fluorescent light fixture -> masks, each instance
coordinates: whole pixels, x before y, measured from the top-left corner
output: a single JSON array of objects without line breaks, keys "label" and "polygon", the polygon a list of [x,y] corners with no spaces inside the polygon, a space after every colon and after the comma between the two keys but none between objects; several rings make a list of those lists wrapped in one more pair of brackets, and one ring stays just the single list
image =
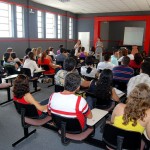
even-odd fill
[{"label": "fluorescent light fixture", "polygon": [[66,2],[70,2],[70,0],[58,0],[61,2],[65,3]]}]

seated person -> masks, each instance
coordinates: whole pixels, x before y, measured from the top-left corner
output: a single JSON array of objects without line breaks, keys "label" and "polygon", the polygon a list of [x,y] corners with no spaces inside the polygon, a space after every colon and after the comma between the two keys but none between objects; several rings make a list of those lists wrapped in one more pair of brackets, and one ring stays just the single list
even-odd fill
[{"label": "seated person", "polygon": [[50,60],[47,56],[47,54],[45,50],[42,54],[42,57],[38,59],[38,65],[48,65],[49,66],[49,70],[44,71],[44,74],[54,74],[55,73],[55,69],[57,68],[61,68],[61,66],[60,65],[56,65],[52,63],[51,58]]},{"label": "seated person", "polygon": [[75,59],[76,61],[76,67],[80,62],[80,61],[77,57],[76,55],[75,57],[75,51],[76,50],[72,49],[69,54],[69,57],[71,57]]},{"label": "seated person", "polygon": [[97,69],[93,67],[94,62],[94,58],[91,56],[87,56],[85,60],[85,62],[86,66],[82,66],[81,69],[81,75],[84,76],[88,77],[95,78],[96,72],[97,74]]},{"label": "seated person", "polygon": [[104,57],[104,62],[99,62],[97,68],[98,71],[106,69],[108,69],[112,70],[115,65],[114,65],[110,62],[111,60],[111,56],[109,54],[105,54]]},{"label": "seated person", "polygon": [[26,54],[23,59],[23,64],[27,58],[29,58],[28,54],[29,54],[30,51],[31,53],[31,48],[27,48],[25,51],[25,55]]},{"label": "seated person", "polygon": [[34,97],[30,94],[29,89],[29,84],[28,77],[26,75],[22,74],[21,74],[19,75],[18,75],[14,82],[13,90],[13,94],[14,98],[13,96],[14,101],[17,101],[18,103],[27,104],[31,104],[35,106],[36,107],[40,118],[42,118],[46,115],[41,112],[44,112],[42,111],[47,112],[47,105],[42,105],[34,99]]},{"label": "seated person", "polygon": [[119,102],[119,98],[116,93],[114,88],[112,87],[113,77],[112,71],[109,69],[104,69],[101,73],[99,78],[97,82],[97,80],[92,80],[92,81],[89,86],[88,92],[93,93],[94,97],[88,96],[87,95],[86,100],[89,105],[89,106],[91,110],[94,106],[95,108],[95,103],[97,104],[100,109],[104,109],[109,111],[109,109],[111,109],[114,105],[114,101]]},{"label": "seated person", "polygon": [[[86,125],[85,118],[92,118],[92,114],[90,109],[89,108],[87,103],[83,97],[77,96],[76,97],[75,92],[79,89],[81,81],[81,79],[79,75],[74,73],[70,73],[66,75],[64,86],[64,91],[62,92],[54,93],[50,96],[48,105],[48,109],[51,113],[66,117],[73,118],[77,118],[79,121],[82,128],[83,129],[85,129]],[[79,105],[79,106],[77,105],[78,103]]]},{"label": "seated person", "polygon": [[62,48],[60,50],[60,54],[56,56],[56,62],[62,62],[66,59],[68,54],[67,53],[66,49]]},{"label": "seated person", "polygon": [[81,47],[81,51],[79,55],[80,60],[81,59],[85,59],[87,56],[88,55],[86,51],[85,53],[85,47]]},{"label": "seated person", "polygon": [[128,66],[130,61],[130,58],[128,56],[124,56],[122,60],[121,65],[117,66],[113,68],[113,78],[114,80],[122,82],[127,84],[131,77],[132,78],[134,75],[134,70],[130,67]]},{"label": "seated person", "polygon": [[126,104],[121,104],[123,103],[118,104],[113,111],[111,118],[111,123],[115,126],[122,129],[130,131],[140,132],[142,134],[145,129],[148,137],[149,139],[150,137],[150,88],[147,84],[143,83],[139,83],[141,84],[136,85],[132,92],[130,93]]},{"label": "seated person", "polygon": [[64,81],[67,74],[73,72],[73,73],[77,73],[78,75],[78,71],[75,69],[76,63],[76,62],[72,57],[68,57],[70,58],[65,59],[63,66],[64,70],[60,70],[56,73],[55,78],[55,84],[57,85],[64,86]]},{"label": "seated person", "polygon": [[36,71],[40,70],[42,69],[38,67],[35,60],[34,61],[34,56],[33,52],[29,52],[28,56],[30,57],[26,59],[23,65],[23,68],[29,68],[31,72],[31,77],[35,77],[34,74],[35,76],[34,71]]}]

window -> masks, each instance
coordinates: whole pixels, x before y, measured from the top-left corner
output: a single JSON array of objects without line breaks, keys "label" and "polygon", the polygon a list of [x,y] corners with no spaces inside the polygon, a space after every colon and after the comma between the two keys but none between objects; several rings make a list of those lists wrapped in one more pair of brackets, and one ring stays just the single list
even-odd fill
[{"label": "window", "polygon": [[55,20],[55,15],[50,13],[46,13],[46,38],[56,38],[56,32],[55,29],[56,31]]},{"label": "window", "polygon": [[62,17],[58,15],[58,37],[59,39],[62,38]]},{"label": "window", "polygon": [[37,20],[38,34],[38,38],[43,38],[44,37],[43,26],[42,12],[41,11],[37,11]]},{"label": "window", "polygon": [[11,5],[7,3],[1,2],[0,3],[0,37],[12,37],[12,16]]},{"label": "window", "polygon": [[19,6],[16,6],[16,16],[17,30],[17,37],[20,38],[24,37],[24,30],[23,17],[23,7]]},{"label": "window", "polygon": [[71,18],[69,18],[69,39],[73,39],[73,19]]}]

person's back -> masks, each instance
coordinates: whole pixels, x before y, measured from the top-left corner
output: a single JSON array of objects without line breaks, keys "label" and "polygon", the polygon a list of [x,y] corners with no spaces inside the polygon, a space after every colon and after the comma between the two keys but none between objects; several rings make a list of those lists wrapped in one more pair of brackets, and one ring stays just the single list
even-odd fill
[{"label": "person's back", "polygon": [[127,95],[131,94],[130,93],[134,88],[137,84],[142,83],[147,83],[150,87],[150,68],[149,70],[150,66],[150,62],[145,61],[145,63],[144,61],[141,65],[141,72],[138,76],[137,74],[136,76],[131,78],[128,83],[127,88]]},{"label": "person's back", "polygon": [[145,129],[149,138],[150,138],[150,88],[147,84],[141,83],[136,86],[130,94],[127,100],[127,103],[125,104],[118,104],[115,108],[112,114],[111,121],[112,124],[117,127],[122,129],[130,131],[134,131],[142,133],[143,133]]},{"label": "person's back", "polygon": [[78,118],[79,121],[82,128],[82,130],[85,126],[85,117],[92,118],[92,115],[90,110],[84,98],[77,96],[74,94],[76,90],[78,90],[80,85],[81,79],[79,75],[74,73],[69,73],[65,78],[64,91],[62,92],[57,93],[53,93],[50,97],[48,105],[48,108],[51,112],[52,113],[62,116],[72,118]]},{"label": "person's back", "polygon": [[65,54],[68,52],[64,49],[62,47],[60,50],[61,53],[60,54],[56,56],[56,62],[63,62],[66,58]]},{"label": "person's back", "polygon": [[133,78],[134,72],[134,70],[130,67],[128,65],[130,61],[130,58],[128,56],[124,56],[122,60],[122,65],[114,67],[113,70],[113,79],[119,81],[126,83],[128,83],[128,81],[129,81],[132,76]]}]

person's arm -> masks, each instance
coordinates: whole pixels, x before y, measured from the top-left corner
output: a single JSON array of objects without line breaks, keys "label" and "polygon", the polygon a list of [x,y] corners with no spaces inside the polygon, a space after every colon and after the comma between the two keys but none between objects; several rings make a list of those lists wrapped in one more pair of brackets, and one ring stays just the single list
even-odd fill
[{"label": "person's arm", "polygon": [[112,99],[117,102],[119,102],[119,98],[117,94],[116,93],[115,89],[113,87],[112,92]]},{"label": "person's arm", "polygon": [[91,110],[89,110],[89,112],[87,116],[85,116],[89,119],[92,119],[93,116]]},{"label": "person's arm", "polygon": [[111,122],[109,123],[113,124],[114,123],[114,119],[116,115],[119,108],[120,108],[120,104],[118,104],[114,109],[112,114],[111,117]]},{"label": "person's arm", "polygon": [[24,94],[26,95],[24,96],[26,101],[29,103],[34,105],[38,110],[43,111],[47,111],[47,105],[42,105],[34,99],[32,95],[30,93],[26,93],[28,94]]},{"label": "person's arm", "polygon": [[146,126],[146,134],[150,140],[150,118],[149,121]]},{"label": "person's arm", "polygon": [[34,69],[37,71],[41,69],[37,66],[37,65],[35,61],[33,61]]}]

